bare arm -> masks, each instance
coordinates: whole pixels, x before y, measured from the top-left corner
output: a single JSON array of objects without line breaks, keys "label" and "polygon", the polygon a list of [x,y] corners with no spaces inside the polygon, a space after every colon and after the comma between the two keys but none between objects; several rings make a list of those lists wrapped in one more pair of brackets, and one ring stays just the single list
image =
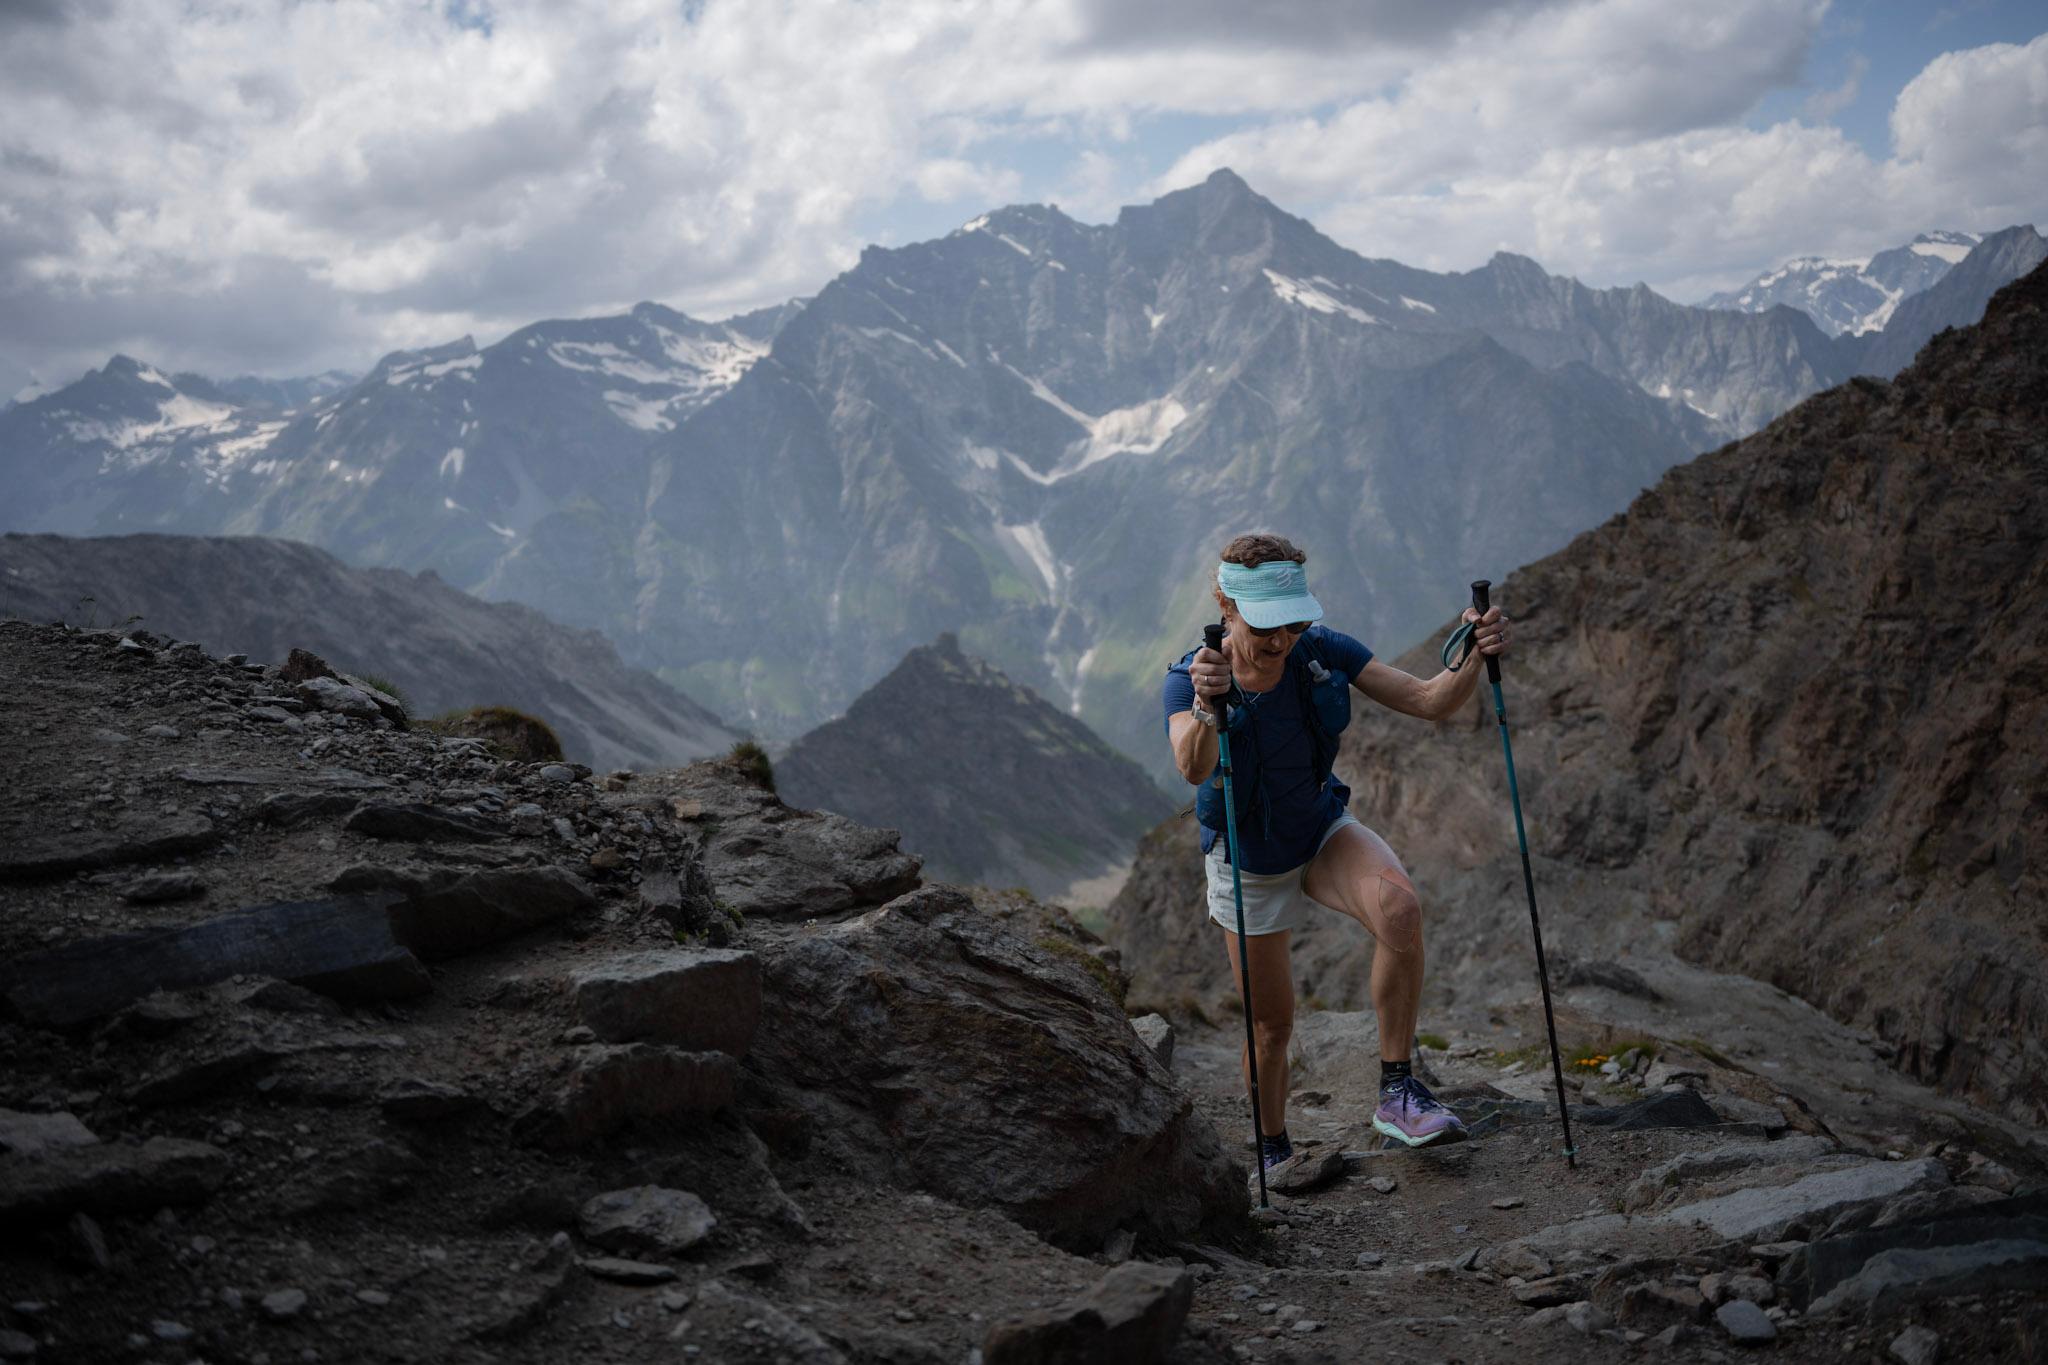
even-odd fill
[{"label": "bare arm", "polygon": [[1199,785],[1213,773],[1218,759],[1218,743],[1215,731],[1200,723],[1190,710],[1174,714],[1169,721],[1169,732],[1176,768],[1190,785]]},{"label": "bare arm", "polygon": [[[1469,702],[1477,686],[1482,669],[1478,655],[1504,653],[1506,646],[1505,618],[1495,606],[1480,621],[1475,636],[1480,648],[1458,671],[1443,670],[1425,681],[1374,658],[1353,682],[1360,692],[1387,708],[1431,722],[1447,721]],[[1477,615],[1467,610],[1468,620]]]},{"label": "bare arm", "polygon": [[[1190,785],[1199,785],[1212,774],[1218,761],[1219,745],[1215,731],[1202,723],[1191,709],[1174,714],[1169,719],[1169,738],[1177,770]],[[1204,647],[1197,650],[1190,664],[1190,678],[1196,693],[1195,705],[1214,714],[1221,712],[1222,700],[1232,684],[1227,657],[1221,653]]]}]

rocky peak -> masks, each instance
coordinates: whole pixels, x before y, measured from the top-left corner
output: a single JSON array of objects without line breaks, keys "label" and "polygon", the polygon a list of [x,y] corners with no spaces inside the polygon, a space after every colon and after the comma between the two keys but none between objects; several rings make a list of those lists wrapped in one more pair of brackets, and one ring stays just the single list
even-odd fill
[{"label": "rocky peak", "polygon": [[1138,766],[1117,753],[1081,723],[981,659],[965,654],[951,632],[908,653],[896,668],[851,704],[845,715],[801,737],[777,764],[778,786],[794,803],[846,812],[869,823],[895,828],[939,876],[994,885],[1024,885],[1048,894],[1119,868],[1136,838],[1165,812],[1166,800]]}]

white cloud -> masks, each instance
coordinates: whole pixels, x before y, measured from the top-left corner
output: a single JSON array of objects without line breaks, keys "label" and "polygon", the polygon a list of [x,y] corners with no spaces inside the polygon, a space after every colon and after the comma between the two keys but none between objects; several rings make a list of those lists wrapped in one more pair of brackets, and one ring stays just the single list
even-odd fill
[{"label": "white cloud", "polygon": [[957,158],[935,158],[919,164],[912,175],[918,192],[928,200],[937,203],[972,199],[981,203],[1000,203],[1014,198],[1020,193],[1021,177],[1014,169],[980,165]]},{"label": "white cloud", "polygon": [[[1820,6],[1736,5],[1693,13],[1690,28],[1632,62],[1623,53],[1651,17],[1642,5],[1585,7],[1517,37],[1511,52],[1488,45],[1464,45],[1388,93],[1352,102],[1326,117],[1281,118],[1195,146],[1150,187],[1156,192],[1193,182],[1227,164],[1356,250],[1438,269],[1470,269],[1499,249],[1533,255],[1551,269],[1606,285],[1644,280],[1675,297],[1692,299],[1797,253],[1854,255],[1893,245],[1922,227],[1990,228],[2043,218],[2048,201],[2048,37],[1939,56],[1897,97],[1893,158],[1876,161],[1834,126],[1789,120],[1758,130],[1736,117],[1788,78],[1821,16]],[[1658,98],[1659,83],[1697,88],[1690,97]],[[1594,25],[1595,9],[1616,22]]]},{"label": "white cloud", "polygon": [[[897,204],[1049,198],[1091,218],[1225,163],[1354,247],[1423,264],[1469,266],[1503,245],[1598,279],[1704,280],[1802,250],[1847,251],[1888,244],[1901,224],[1975,226],[2036,215],[2043,174],[2042,43],[1953,54],[1934,63],[1898,98],[1895,160],[1874,165],[1832,128],[1796,123],[1750,131],[1739,124],[1766,94],[1797,84],[1825,8],[1821,0],[1677,7],[1652,0],[1463,0],[1419,7],[1388,0],[1292,0],[1258,7],[1208,0],[1150,10],[1111,0],[616,0],[506,0],[459,9],[401,0],[322,4],[138,1],[68,7],[0,4],[0,373],[74,374],[116,349],[216,373],[362,366],[379,351],[657,298],[709,317],[814,291],[864,245],[853,226]],[[1132,137],[1159,113],[1257,122],[1198,146],[1149,188]],[[1027,177],[1011,159],[1028,138],[1058,149]]]},{"label": "white cloud", "polygon": [[1999,44],[1939,55],[1900,92],[1891,117],[1895,159],[1887,167],[1890,190],[1967,219],[1972,225],[2001,226],[2041,215],[2048,182],[2048,33],[2025,45]]}]

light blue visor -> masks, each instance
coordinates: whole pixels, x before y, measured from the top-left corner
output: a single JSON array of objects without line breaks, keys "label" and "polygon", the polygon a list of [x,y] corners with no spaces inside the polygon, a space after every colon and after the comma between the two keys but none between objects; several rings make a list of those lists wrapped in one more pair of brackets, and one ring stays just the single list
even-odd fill
[{"label": "light blue visor", "polygon": [[1246,624],[1263,630],[1298,622],[1319,620],[1325,614],[1319,602],[1310,594],[1304,567],[1297,562],[1272,560],[1254,567],[1230,563],[1219,563],[1218,583],[1223,593],[1233,601]]}]

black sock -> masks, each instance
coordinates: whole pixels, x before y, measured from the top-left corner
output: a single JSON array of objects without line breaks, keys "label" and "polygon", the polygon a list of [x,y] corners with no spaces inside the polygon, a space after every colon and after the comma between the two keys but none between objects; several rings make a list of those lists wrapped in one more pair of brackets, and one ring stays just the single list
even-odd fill
[{"label": "black sock", "polygon": [[1408,1060],[1390,1062],[1383,1060],[1381,1084],[1384,1089],[1398,1080],[1410,1078],[1411,1074],[1411,1064]]},{"label": "black sock", "polygon": [[1277,1133],[1263,1134],[1262,1139],[1262,1148],[1266,1150],[1282,1147],[1291,1147],[1291,1142],[1285,1129]]}]

